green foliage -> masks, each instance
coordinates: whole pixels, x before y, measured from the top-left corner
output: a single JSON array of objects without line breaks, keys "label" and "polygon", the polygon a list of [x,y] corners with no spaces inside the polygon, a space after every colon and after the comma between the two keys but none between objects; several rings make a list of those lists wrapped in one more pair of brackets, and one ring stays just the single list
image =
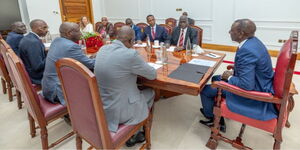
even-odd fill
[{"label": "green foliage", "polygon": [[94,32],[90,33],[89,32],[85,32],[83,33],[82,34],[81,39],[87,39],[91,37],[95,37],[99,35],[98,34]]}]

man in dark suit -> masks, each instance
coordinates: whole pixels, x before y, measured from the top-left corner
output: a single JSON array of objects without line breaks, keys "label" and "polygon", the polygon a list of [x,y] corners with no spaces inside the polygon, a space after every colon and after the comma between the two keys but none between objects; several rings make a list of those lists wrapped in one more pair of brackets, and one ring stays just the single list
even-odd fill
[{"label": "man in dark suit", "polygon": [[64,97],[62,91],[60,82],[58,78],[55,65],[56,61],[60,59],[65,57],[70,58],[72,58],[80,62],[86,66],[90,69],[94,69],[95,59],[91,59],[86,56],[83,52],[80,46],[78,44],[74,43],[79,40],[82,34],[81,34],[79,25],[75,23],[67,22],[65,22],[60,25],[59,29],[60,35],[61,37],[55,39],[52,43],[50,47],[50,49],[47,55],[44,76],[42,82],[43,95],[44,95],[46,99],[53,103],[57,102],[63,104],[61,105],[65,105],[65,102]]},{"label": "man in dark suit", "polygon": [[19,56],[19,44],[21,40],[24,36],[23,33],[24,35],[27,31],[26,32],[26,28],[25,24],[19,21],[18,22],[14,22],[11,26],[11,28],[12,32],[8,33],[8,35],[6,41],[18,56]]},{"label": "man in dark suit", "polygon": [[125,21],[125,24],[129,26],[134,30],[135,34],[135,41],[140,44],[142,43],[141,40],[141,31],[140,27],[139,27],[135,25],[134,24],[131,18],[127,18]]},{"label": "man in dark suit", "polygon": [[[273,88],[273,77],[274,73],[272,67],[270,56],[265,46],[259,39],[255,37],[256,26],[251,20],[247,19],[241,19],[235,21],[232,26],[230,31],[231,39],[239,43],[239,46],[235,58],[234,72],[230,71],[226,71],[220,76],[214,76],[211,81],[218,81],[222,80],[226,81],[230,84],[234,85],[241,88],[245,90],[265,92],[274,93]],[[259,120],[270,120],[277,117],[278,113],[275,107],[272,103],[262,102],[246,98],[224,91],[222,96],[226,97],[226,103],[230,111],[240,114],[247,117]],[[200,120],[200,123],[210,126],[213,124],[213,111],[214,99],[217,94],[217,89],[213,88],[207,84],[201,93],[201,98],[203,109],[199,109],[202,113],[208,120]],[[221,121],[221,130],[225,131],[225,123],[223,118],[223,124]]]},{"label": "man in dark suit", "polygon": [[142,40],[144,40],[149,36],[151,42],[153,42],[155,40],[159,40],[159,42],[163,42],[167,41],[169,37],[168,38],[168,34],[165,28],[158,25],[156,23],[155,19],[153,15],[149,15],[145,18],[147,19],[147,23],[150,25],[148,26],[144,29],[144,31],[142,35]]},{"label": "man in dark suit", "polygon": [[82,34],[81,34],[80,30],[80,26],[76,23],[64,22],[60,27],[59,29],[61,37],[55,39],[52,43],[50,47],[50,49],[47,55],[44,75],[42,81],[42,88],[44,97],[48,100],[53,103],[57,102],[63,104],[61,105],[65,105],[65,102],[61,87],[61,85],[57,75],[55,63],[58,60],[65,57],[70,58],[72,58],[80,62],[86,66],[90,69],[94,69],[95,60],[93,59],[88,58],[83,52],[80,46],[78,44],[74,43],[79,40]]},{"label": "man in dark suit", "polygon": [[37,19],[30,22],[30,26],[32,31],[21,40],[19,45],[20,53],[20,58],[21,58],[30,77],[32,81],[32,83],[40,85],[42,79],[45,66],[45,57],[46,59],[45,47],[40,38],[40,37],[44,37],[48,32],[48,25],[43,20]]},{"label": "man in dark suit", "polygon": [[179,20],[179,25],[173,29],[172,35],[171,38],[171,45],[175,45],[177,46],[175,50],[179,51],[184,49],[186,48],[187,40],[189,39],[192,45],[196,44],[196,45],[198,44],[198,40],[197,31],[192,28],[188,25],[188,18],[185,16],[181,16]]}]

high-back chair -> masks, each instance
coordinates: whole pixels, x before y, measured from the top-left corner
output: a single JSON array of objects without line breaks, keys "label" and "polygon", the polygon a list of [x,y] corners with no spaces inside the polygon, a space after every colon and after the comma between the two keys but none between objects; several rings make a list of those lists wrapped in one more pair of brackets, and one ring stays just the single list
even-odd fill
[{"label": "high-back chair", "polygon": [[140,27],[142,34],[144,31],[144,27],[145,29],[148,25],[145,23],[141,22],[141,23],[136,24],[136,26]]},{"label": "high-back chair", "polygon": [[[12,88],[14,86],[16,90],[16,94],[17,98],[18,108],[21,109],[22,105],[20,93],[18,90],[17,86],[16,88],[14,77],[11,75],[10,70],[10,69],[7,64],[7,60],[6,53],[8,48],[9,50],[10,46],[2,39],[0,39],[0,53],[1,57],[0,59],[1,71],[0,71],[2,83],[3,93],[6,93],[6,88],[8,91],[9,101],[13,101]],[[6,86],[7,84],[7,88]]]},{"label": "high-back chair", "polygon": [[32,85],[28,74],[25,69],[24,65],[17,55],[9,48],[7,54],[8,63],[14,76],[16,80],[16,83],[20,91],[26,107],[27,109],[30,128],[31,137],[35,137],[36,133],[36,129],[35,122],[37,123],[40,129],[41,138],[42,144],[42,149],[47,149],[53,147],[74,134],[73,132],[67,134],[67,135],[48,146],[48,140],[47,125],[53,121],[59,119],[68,113],[66,106],[59,104],[53,104],[44,99],[41,95],[38,95],[36,91]]},{"label": "high-back chair", "polygon": [[169,36],[170,34],[171,36],[173,28],[169,25],[165,24],[158,24],[161,26],[165,28]]},{"label": "high-back chair", "polygon": [[[227,83],[223,81],[213,83],[212,86],[218,88],[218,93],[216,105],[214,108],[214,113],[215,117],[214,121],[214,125],[211,129],[212,133],[210,138],[207,143],[206,146],[212,149],[216,149],[218,145],[218,140],[221,140],[227,143],[230,143],[234,147],[238,149],[246,149],[251,148],[246,146],[242,143],[242,136],[247,125],[272,133],[275,140],[273,147],[273,149],[280,149],[280,145],[282,141],[282,130],[286,123],[287,119],[287,113],[288,101],[290,93],[290,88],[295,65],[297,56],[298,38],[298,31],[293,31],[289,40],[282,47],[278,57],[274,76],[273,85],[275,94],[268,93],[255,91],[247,91],[233,85]],[[259,101],[273,103],[277,106],[279,114],[278,118],[275,118],[271,120],[265,121],[258,120],[247,117],[230,111],[226,104],[226,100],[221,97],[222,93],[221,90],[225,90],[236,95]],[[239,135],[236,139],[232,140],[223,136],[219,131],[219,123],[221,116],[233,120],[240,122],[242,125]]]},{"label": "high-back chair", "polygon": [[85,66],[79,62],[73,59],[69,58],[64,58],[56,61],[56,67],[59,78],[61,82],[64,95],[68,109],[72,124],[73,129],[76,135],[76,143],[77,149],[82,149],[82,139],[88,142],[91,146],[90,148],[103,149],[118,149],[133,135],[142,127],[144,126],[146,137],[146,142],[141,148],[150,148],[151,145],[150,140],[150,131],[152,119],[152,113],[142,122],[136,125],[120,125],[117,132],[115,133],[109,131],[99,91],[95,75]]},{"label": "high-back chair", "polygon": [[94,31],[98,31],[99,27],[100,26],[102,22],[98,22],[94,24],[96,25],[93,27],[95,27]]},{"label": "high-back chair", "polygon": [[174,18],[168,18],[165,20],[165,24],[169,25],[173,28],[177,26],[177,20]]},{"label": "high-back chair", "polygon": [[202,41],[203,33],[203,29],[197,26],[191,25],[190,26],[197,31],[198,37],[198,43],[201,48],[202,46]]},{"label": "high-back chair", "polygon": [[116,36],[118,32],[121,28],[121,27],[127,25],[125,23],[121,22],[118,22],[114,23],[114,32]]}]

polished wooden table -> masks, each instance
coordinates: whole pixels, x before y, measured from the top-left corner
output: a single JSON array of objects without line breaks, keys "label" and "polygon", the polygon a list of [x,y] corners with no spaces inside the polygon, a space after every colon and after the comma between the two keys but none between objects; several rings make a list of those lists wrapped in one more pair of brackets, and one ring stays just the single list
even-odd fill
[{"label": "polished wooden table", "polygon": [[[222,56],[219,58],[211,58],[205,55],[208,51],[202,54],[198,54],[200,55],[196,57],[190,55],[186,55],[185,51],[181,51],[179,52],[167,52],[168,58],[168,63],[157,69],[157,79],[153,80],[149,80],[144,78],[139,78],[138,82],[146,86],[152,87],[152,88],[156,89],[169,91],[183,94],[187,94],[197,96],[214,73],[218,68],[222,62],[226,54],[213,52],[213,53]],[[198,84],[181,80],[173,79],[174,78],[169,78],[168,75],[173,71],[181,64],[188,62],[194,58],[195,58],[207,60],[216,61],[215,65],[212,68],[211,66]],[[155,49],[152,49],[147,51],[146,48],[135,48],[140,54],[144,59],[145,61],[155,63],[156,61]]]}]

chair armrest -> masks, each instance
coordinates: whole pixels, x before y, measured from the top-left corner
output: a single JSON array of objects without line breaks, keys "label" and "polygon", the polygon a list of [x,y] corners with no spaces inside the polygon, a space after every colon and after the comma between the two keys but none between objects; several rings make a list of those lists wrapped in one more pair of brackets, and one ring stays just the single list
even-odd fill
[{"label": "chair armrest", "polygon": [[227,68],[227,70],[231,70],[232,69],[233,70],[234,69],[234,65],[228,65]]},{"label": "chair armrest", "polygon": [[212,83],[212,87],[217,88],[219,88],[227,91],[236,95],[238,95],[246,98],[253,99],[259,101],[269,102],[279,104],[281,103],[281,99],[278,99],[280,98],[274,96],[270,93],[254,91],[248,91],[240,88],[236,86],[235,86],[223,81],[217,81]]}]

